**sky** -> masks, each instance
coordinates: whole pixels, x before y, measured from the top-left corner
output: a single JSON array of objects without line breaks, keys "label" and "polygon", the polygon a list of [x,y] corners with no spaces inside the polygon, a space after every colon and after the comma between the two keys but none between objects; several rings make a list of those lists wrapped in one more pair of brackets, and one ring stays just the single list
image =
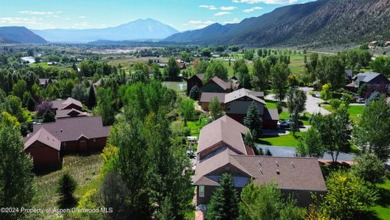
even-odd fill
[{"label": "sky", "polygon": [[171,26],[180,31],[190,30],[202,28],[216,22],[222,24],[233,23],[237,23],[246,18],[252,17],[256,17],[282,6],[307,2],[311,0],[0,0],[0,26],[24,26],[30,29],[51,29],[55,28],[68,29],[80,29],[113,27],[139,19],[151,18]]}]

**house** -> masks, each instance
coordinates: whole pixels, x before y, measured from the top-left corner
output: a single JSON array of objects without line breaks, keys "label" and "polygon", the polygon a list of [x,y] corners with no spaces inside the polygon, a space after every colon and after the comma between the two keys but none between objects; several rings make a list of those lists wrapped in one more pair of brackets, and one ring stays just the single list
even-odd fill
[{"label": "house", "polygon": [[346,88],[352,91],[356,92],[363,84],[367,84],[367,86],[375,89],[376,88],[385,87],[385,91],[390,86],[390,82],[383,74],[374,72],[366,72],[364,73],[360,73],[356,75],[352,78],[352,82],[350,84],[346,85]]},{"label": "house", "polygon": [[204,84],[201,90],[202,92],[206,92],[223,93],[227,93],[232,91],[232,87],[231,82],[227,82],[217,77],[213,77],[213,78],[208,81],[208,82]]},{"label": "house", "polygon": [[289,158],[273,157],[255,156],[253,150],[245,145],[243,137],[250,130],[227,115],[201,128],[197,152],[197,161],[195,173],[192,179],[193,184],[196,188],[197,206],[208,204],[212,194],[219,185],[219,180],[223,173],[230,173],[233,177],[234,185],[239,192],[252,180],[257,184],[266,184],[274,181],[286,196],[290,194],[296,198],[299,205],[306,206],[312,202],[311,193],[326,193],[326,186],[317,158]]},{"label": "house", "polygon": [[82,117],[66,118],[58,119],[54,122],[39,124],[33,124],[33,132],[28,135],[25,139],[26,143],[38,133],[42,128],[53,136],[60,141],[61,145],[61,153],[84,153],[102,150],[106,143],[107,138],[109,133],[109,127],[104,127],[102,122],[102,118],[100,117]]},{"label": "house", "polygon": [[236,120],[241,123],[243,123],[243,121],[246,116],[249,107],[254,101],[259,112],[262,117],[263,124],[263,128],[270,129],[277,129],[277,123],[279,119],[279,114],[277,109],[269,109],[265,107],[266,105],[265,101],[262,98],[264,97],[264,93],[260,92],[255,92],[243,88],[230,93],[226,94],[225,99],[225,111],[228,116]]},{"label": "house", "polygon": [[200,162],[208,158],[213,156],[214,154],[218,154],[220,150],[225,148],[229,149],[237,154],[248,155],[254,155],[253,149],[245,146],[243,139],[244,135],[249,132],[248,128],[231,118],[226,115],[207,125],[201,129],[198,144],[197,153],[197,157]]},{"label": "house", "polygon": [[371,49],[372,49],[379,45],[379,42],[377,41],[373,41],[371,42],[370,42],[368,46],[370,50]]},{"label": "house", "polygon": [[384,47],[389,47],[390,45],[390,41],[387,41],[384,43]]},{"label": "house", "polygon": [[205,74],[196,74],[191,77],[187,79],[186,78],[187,84],[187,96],[188,96],[191,90],[194,86],[197,86],[200,90],[203,86],[203,80],[202,82],[204,75]]},{"label": "house", "polygon": [[57,119],[61,118],[74,117],[79,117],[90,116],[90,114],[82,111],[83,106],[81,102],[77,100],[72,98],[69,98],[65,100],[56,100],[51,102],[52,106],[51,105],[51,109],[56,116]]},{"label": "house", "polygon": [[312,194],[325,194],[327,190],[320,166],[317,158],[300,158],[253,156],[243,155],[238,155],[229,149],[225,149],[207,160],[197,163],[195,174],[193,177],[193,183],[196,187],[196,191],[197,205],[208,204],[214,191],[219,185],[219,180],[223,173],[231,173],[235,187],[240,194],[242,188],[246,186],[252,179],[255,184],[260,184],[276,183],[286,198],[290,195],[297,200],[297,204],[301,206],[307,206],[312,203]]},{"label": "house", "polygon": [[35,169],[48,168],[57,168],[61,167],[62,162],[61,153],[60,154],[61,148],[61,143],[56,137],[51,134],[44,128],[40,128],[37,132],[32,135],[24,145],[24,151],[31,156],[33,160],[33,164]]},{"label": "house", "polygon": [[202,92],[201,95],[199,102],[199,104],[204,111],[209,111],[209,105],[212,99],[216,97],[219,101],[221,106],[220,106],[222,110],[224,107],[225,97],[226,93],[218,93]]}]

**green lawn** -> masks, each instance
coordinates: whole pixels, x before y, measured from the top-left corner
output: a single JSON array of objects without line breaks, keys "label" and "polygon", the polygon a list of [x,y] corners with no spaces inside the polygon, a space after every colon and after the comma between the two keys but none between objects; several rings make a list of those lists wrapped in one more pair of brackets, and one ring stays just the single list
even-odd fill
[{"label": "green lawn", "polygon": [[206,118],[202,118],[202,119],[195,121],[189,121],[187,122],[187,126],[191,131],[191,136],[195,136],[199,137],[200,131],[204,126],[208,123]]},{"label": "green lawn", "polygon": [[297,132],[296,134],[297,138],[292,135],[294,134],[290,133],[291,134],[275,137],[270,137],[260,138],[258,143],[263,145],[278,146],[297,147],[298,145],[298,139],[296,139],[300,137],[300,132]]},{"label": "green lawn", "polygon": [[[360,117],[364,110],[365,105],[352,105],[354,106],[349,106],[348,111],[350,115],[350,120],[351,118],[352,122],[356,123],[358,122],[358,118]],[[331,112],[334,112],[330,105],[322,105],[320,106]]]},{"label": "green lawn", "polygon": [[377,202],[376,206],[375,206],[371,209],[374,211],[378,218],[383,219],[383,220],[390,219],[390,179],[388,179],[382,184],[378,184],[380,198]]}]

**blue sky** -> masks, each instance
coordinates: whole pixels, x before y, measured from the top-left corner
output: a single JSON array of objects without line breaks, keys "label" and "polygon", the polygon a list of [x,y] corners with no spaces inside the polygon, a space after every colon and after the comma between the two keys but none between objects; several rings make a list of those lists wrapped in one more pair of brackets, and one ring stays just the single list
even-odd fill
[{"label": "blue sky", "polygon": [[24,26],[33,29],[69,28],[78,29],[111,27],[126,23],[141,18],[153,18],[169,25],[181,31],[201,28],[216,22],[223,24],[232,23],[236,23],[246,18],[259,16],[281,6],[306,2],[310,0],[0,0],[0,26]]}]

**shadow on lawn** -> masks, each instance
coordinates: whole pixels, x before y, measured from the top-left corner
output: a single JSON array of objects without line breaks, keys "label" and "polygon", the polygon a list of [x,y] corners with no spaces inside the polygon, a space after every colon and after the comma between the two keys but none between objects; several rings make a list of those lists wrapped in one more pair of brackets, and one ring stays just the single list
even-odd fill
[{"label": "shadow on lawn", "polygon": [[257,141],[258,144],[263,145],[271,145],[272,147],[272,144],[270,142],[260,139]]},{"label": "shadow on lawn", "polygon": [[390,205],[390,190],[388,189],[384,189],[386,188],[379,187],[378,190],[379,195],[379,199],[376,203],[381,206],[384,207],[389,207]]}]

